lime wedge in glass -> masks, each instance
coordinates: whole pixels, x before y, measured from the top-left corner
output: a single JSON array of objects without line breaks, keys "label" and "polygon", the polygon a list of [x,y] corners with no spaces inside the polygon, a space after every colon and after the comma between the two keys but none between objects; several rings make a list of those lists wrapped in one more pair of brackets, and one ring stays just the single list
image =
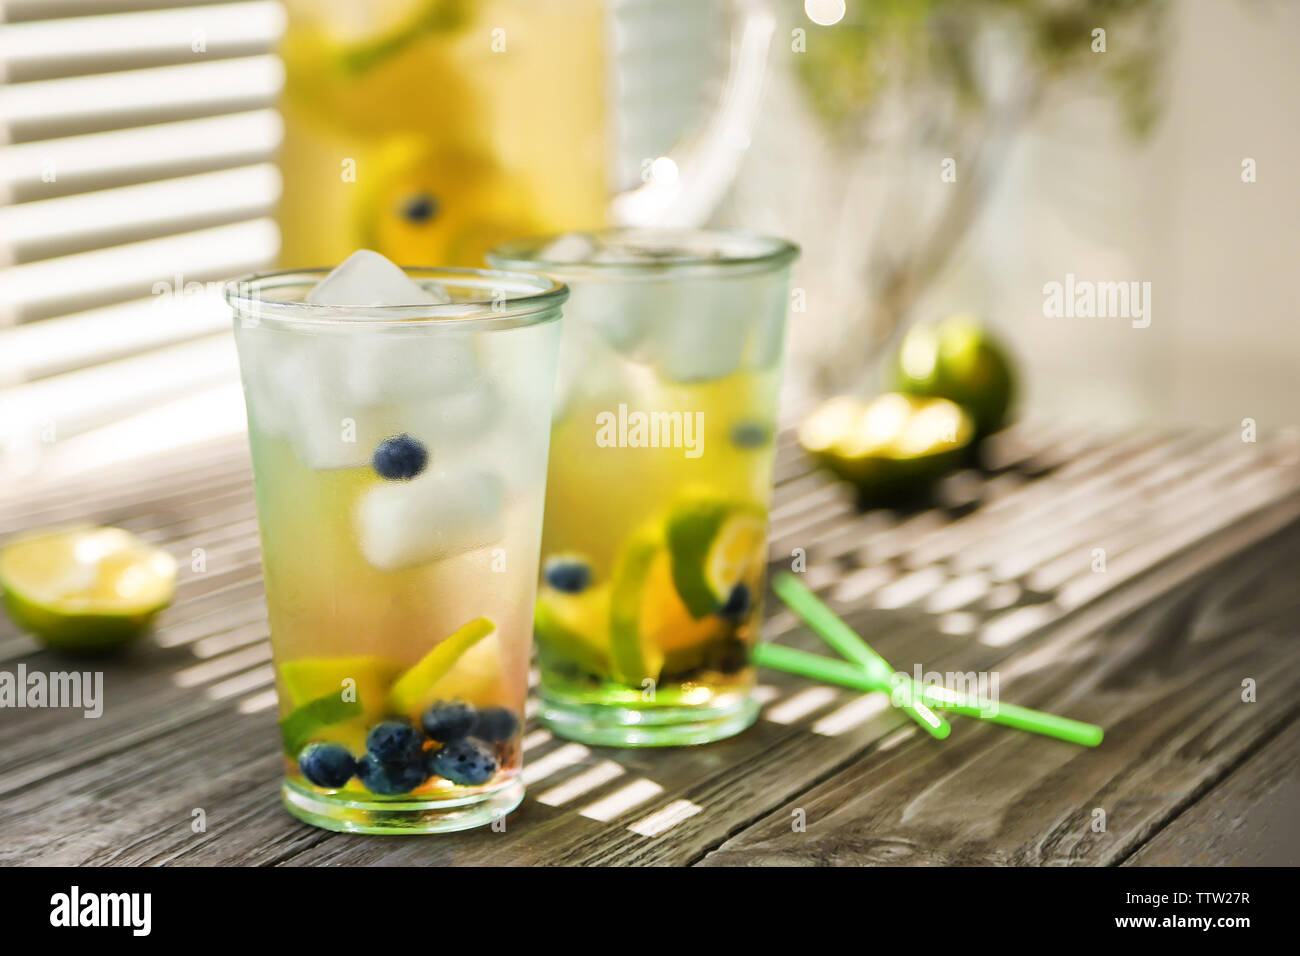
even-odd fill
[{"label": "lime wedge in glass", "polygon": [[754,508],[727,502],[702,500],[678,505],[669,516],[666,531],[668,548],[672,558],[672,577],[682,601],[695,619],[699,619],[715,612],[726,603],[736,585],[751,578],[764,564],[766,552],[766,527],[761,512]]}]

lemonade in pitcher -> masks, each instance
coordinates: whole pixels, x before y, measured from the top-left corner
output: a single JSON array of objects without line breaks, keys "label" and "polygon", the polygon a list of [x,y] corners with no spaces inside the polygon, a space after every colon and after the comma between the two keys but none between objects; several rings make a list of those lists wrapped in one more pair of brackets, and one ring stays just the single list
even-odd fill
[{"label": "lemonade in pitcher", "polygon": [[299,268],[340,261],[359,246],[373,249],[398,262],[477,266],[488,248],[504,239],[545,229],[598,226],[604,222],[608,203],[605,82],[605,4],[600,0],[287,0],[288,26],[280,48],[287,75],[281,104],[286,133],[280,154],[284,185],[279,210],[283,265]]}]

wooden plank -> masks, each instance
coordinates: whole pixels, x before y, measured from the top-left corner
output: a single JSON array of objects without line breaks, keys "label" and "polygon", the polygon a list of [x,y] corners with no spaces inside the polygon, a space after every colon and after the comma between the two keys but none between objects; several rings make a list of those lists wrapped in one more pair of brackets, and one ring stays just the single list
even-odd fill
[{"label": "wooden plank", "polygon": [[1227,863],[1254,866],[1300,866],[1300,764],[1300,738],[1287,727],[1280,733],[1121,864],[1125,866],[1212,866]]}]

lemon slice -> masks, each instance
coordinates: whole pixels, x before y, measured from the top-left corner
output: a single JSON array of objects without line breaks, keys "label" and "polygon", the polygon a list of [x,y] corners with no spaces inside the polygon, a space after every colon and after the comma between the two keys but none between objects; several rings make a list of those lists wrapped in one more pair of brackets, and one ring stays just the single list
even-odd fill
[{"label": "lemon slice", "polygon": [[177,565],[171,556],[121,528],[89,527],[44,534],[13,541],[0,552],[0,584],[4,605],[15,622],[53,648],[71,651],[108,650],[125,644],[147,629],[159,611],[169,604],[175,595]]},{"label": "lemon slice", "polygon": [[545,586],[539,592],[535,608],[534,633],[541,653],[558,661],[570,662],[588,673],[603,676],[610,674],[610,645],[609,630],[611,585],[607,582],[575,594],[562,592]]},{"label": "lemon slice", "polygon": [[388,708],[392,713],[414,716],[436,696],[435,686],[470,648],[495,631],[495,624],[487,617],[480,617],[463,626],[442,641],[402,675],[390,688],[387,700]]},{"label": "lemon slice", "polygon": [[685,605],[678,592],[672,573],[673,560],[667,549],[663,549],[653,558],[643,589],[640,625],[643,638],[670,656],[675,652],[707,644],[721,637],[728,629],[727,623],[715,613],[696,619]]},{"label": "lemon slice", "polygon": [[677,507],[667,521],[667,540],[672,560],[672,576],[681,599],[694,618],[698,619],[717,611],[725,604],[736,584],[751,578],[764,564],[766,552],[766,526],[760,512],[754,507],[716,501],[698,501]]}]

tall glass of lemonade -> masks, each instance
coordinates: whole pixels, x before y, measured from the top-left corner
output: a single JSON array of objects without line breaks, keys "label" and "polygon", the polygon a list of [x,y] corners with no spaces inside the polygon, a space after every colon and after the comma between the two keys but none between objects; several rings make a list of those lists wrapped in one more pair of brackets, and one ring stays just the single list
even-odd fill
[{"label": "tall glass of lemonade", "polygon": [[757,637],[766,570],[766,537],[790,270],[798,250],[788,242],[744,233],[661,230],[618,230],[511,242],[496,248],[488,258],[497,267],[538,269],[570,285],[553,424],[535,633],[541,666],[542,719],[559,734],[587,742],[627,746],[695,744],[726,737],[750,726],[757,713],[749,651]]},{"label": "tall glass of lemonade", "polygon": [[286,774],[282,797],[291,814],[328,829],[371,833],[451,831],[488,823],[521,802],[520,739],[527,686],[550,416],[564,286],[542,277],[475,270],[399,269],[375,253],[358,252],[322,282],[323,269],[256,275],[228,286],[245,391]]}]

